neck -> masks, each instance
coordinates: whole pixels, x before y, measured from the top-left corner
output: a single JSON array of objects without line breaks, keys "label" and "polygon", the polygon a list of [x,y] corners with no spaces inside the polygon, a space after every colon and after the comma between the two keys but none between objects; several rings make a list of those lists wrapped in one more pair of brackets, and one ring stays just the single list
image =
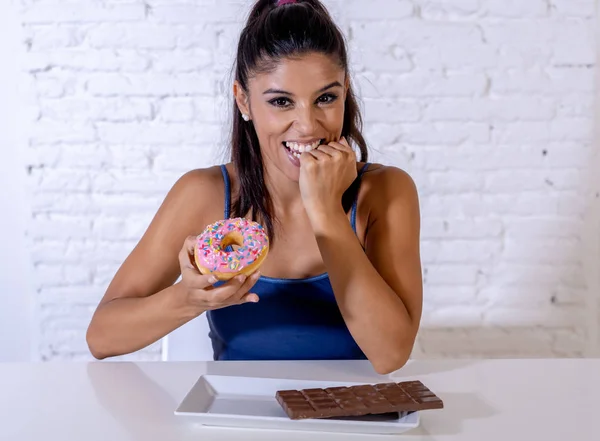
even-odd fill
[{"label": "neck", "polygon": [[265,166],[265,182],[273,204],[273,208],[278,216],[285,216],[288,214],[296,214],[300,211],[304,212],[304,207],[302,202],[300,190],[298,182],[292,181],[277,168],[271,164]]}]

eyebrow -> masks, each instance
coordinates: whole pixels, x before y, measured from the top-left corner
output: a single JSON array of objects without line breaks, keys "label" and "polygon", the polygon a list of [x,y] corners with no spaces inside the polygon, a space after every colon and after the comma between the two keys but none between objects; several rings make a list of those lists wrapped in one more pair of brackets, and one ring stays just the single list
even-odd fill
[{"label": "eyebrow", "polygon": [[[294,95],[291,93],[283,90],[275,89],[267,89],[263,94],[273,94]],[[318,90],[319,93],[323,92],[334,87],[342,87],[341,83],[337,81],[334,82]]]}]

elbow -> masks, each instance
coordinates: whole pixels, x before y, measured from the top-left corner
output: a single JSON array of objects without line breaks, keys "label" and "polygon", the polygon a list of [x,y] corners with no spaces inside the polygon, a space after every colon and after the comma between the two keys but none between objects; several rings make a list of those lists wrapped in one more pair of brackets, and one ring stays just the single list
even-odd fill
[{"label": "elbow", "polygon": [[103,345],[102,343],[102,339],[98,336],[98,332],[94,328],[91,323],[86,333],[86,342],[90,351],[91,355],[97,360],[102,360],[110,356],[108,352],[102,349]]},{"label": "elbow", "polygon": [[387,357],[384,359],[377,361],[371,361],[372,365],[377,374],[382,375],[388,375],[402,368],[408,361],[409,357],[398,357]]},{"label": "elbow", "polygon": [[111,339],[110,332],[107,332],[108,328],[108,324],[102,319],[103,314],[99,314],[102,305],[99,305],[97,310],[93,315],[86,331],[86,342],[91,355],[97,360],[101,360],[118,355],[115,347],[114,340]]},{"label": "elbow", "polygon": [[375,372],[380,375],[388,375],[404,367],[410,358],[412,350],[412,346],[408,347],[399,348],[390,351],[382,356],[370,360]]}]

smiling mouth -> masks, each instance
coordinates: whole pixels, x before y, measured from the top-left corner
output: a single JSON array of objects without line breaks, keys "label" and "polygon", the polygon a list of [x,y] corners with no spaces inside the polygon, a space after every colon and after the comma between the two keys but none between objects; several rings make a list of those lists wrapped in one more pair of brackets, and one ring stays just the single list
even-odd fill
[{"label": "smiling mouth", "polygon": [[305,152],[309,152],[317,148],[322,144],[325,143],[325,139],[321,139],[312,143],[306,144],[302,143],[290,142],[282,142],[283,145],[293,156],[298,157]]}]

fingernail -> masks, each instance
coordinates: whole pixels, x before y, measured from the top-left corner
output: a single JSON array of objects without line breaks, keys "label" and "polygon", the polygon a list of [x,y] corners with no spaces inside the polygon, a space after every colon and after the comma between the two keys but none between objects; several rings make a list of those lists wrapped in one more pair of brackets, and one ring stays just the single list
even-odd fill
[{"label": "fingernail", "polygon": [[242,282],[242,283],[246,280],[246,276],[245,275],[242,275],[238,276],[238,281]]},{"label": "fingernail", "polygon": [[209,283],[213,284],[217,282],[217,278],[215,276],[211,276],[208,281],[209,281]]}]

